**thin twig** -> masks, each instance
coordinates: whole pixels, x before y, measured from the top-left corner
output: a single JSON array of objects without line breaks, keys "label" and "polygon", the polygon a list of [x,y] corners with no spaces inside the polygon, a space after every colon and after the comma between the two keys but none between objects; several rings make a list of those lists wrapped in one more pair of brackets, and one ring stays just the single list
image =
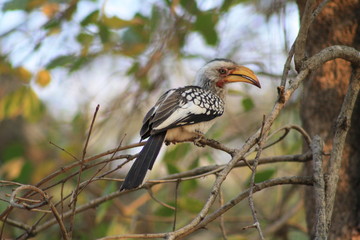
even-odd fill
[{"label": "thin twig", "polygon": [[255,178],[256,170],[258,165],[258,161],[261,155],[262,151],[262,146],[264,143],[266,136],[264,132],[265,119],[265,115],[264,115],[261,129],[259,138],[258,139],[258,150],[256,156],[254,160],[254,163],[252,167],[252,173],[250,179],[250,184],[248,200],[254,222],[254,225],[258,231],[261,240],[264,240],[264,238],[259,221],[258,220],[254,204],[253,195],[254,188],[255,182]]},{"label": "thin twig", "polygon": [[121,146],[126,135],[126,133],[121,140],[118,146],[117,151],[114,152],[110,158],[109,161],[105,161],[105,162],[102,167],[99,168],[90,178],[87,182],[87,183],[82,185],[78,193],[77,192],[78,196],[84,188],[85,189],[88,184],[97,176],[97,174],[101,172],[108,164],[110,162],[113,160],[116,153]]},{"label": "thin twig", "polygon": [[155,197],[151,189],[151,188],[146,189],[148,190],[148,192],[152,199],[161,205],[172,210],[175,210],[175,207],[172,206],[161,201]]},{"label": "thin twig", "polygon": [[[255,184],[253,191],[253,193],[255,193],[262,190],[263,189],[279,185],[289,184],[312,185],[313,181],[312,177],[302,176],[295,176],[291,177],[283,177],[274,179],[270,179],[266,181],[259,183]],[[203,221],[198,225],[197,225],[195,230],[204,227],[209,223],[213,221],[237,204],[249,196],[250,189],[248,188],[226,203],[220,208],[216,210],[203,219]]]},{"label": "thin twig", "polygon": [[[224,222],[224,216],[222,215],[220,215],[220,229],[224,240],[227,240],[227,236]],[[220,190],[219,195],[219,204],[221,208],[224,204],[224,199],[222,190]]]},{"label": "thin twig", "polygon": [[300,126],[296,125],[287,125],[276,130],[267,137],[267,139],[269,139],[276,134],[281,131],[285,131],[284,133],[280,138],[273,142],[264,146],[263,149],[267,148],[284,139],[290,131],[292,129],[293,129],[297,131],[301,134],[308,145],[310,145],[311,141],[310,135],[306,132],[307,131]]},{"label": "thin twig", "polygon": [[[280,218],[275,220],[276,221],[271,221],[271,224],[267,226],[265,230],[264,231],[265,234],[270,234],[275,232],[279,230],[283,226],[289,224],[289,222],[288,220],[293,217],[296,213],[298,213],[303,206],[303,201],[298,201],[298,202],[295,206],[290,209],[285,211],[281,216]],[[288,199],[287,200],[288,202]]]},{"label": "thin twig", "polygon": [[76,209],[76,205],[77,201],[78,193],[80,185],[81,178],[84,161],[86,154],[87,148],[90,138],[94,124],[100,105],[97,105],[97,106],[94,113],[90,127],[85,144],[83,150],[80,167],[78,175],[76,187],[73,192],[72,198],[69,205],[73,204],[72,205],[72,214],[69,221],[69,235],[71,239],[73,230],[75,213]]},{"label": "thin twig", "polygon": [[176,183],[175,188],[175,210],[173,224],[173,231],[175,231],[176,227],[177,218],[178,206],[178,194],[180,183],[182,181],[178,180]]},{"label": "thin twig", "polygon": [[51,141],[49,141],[49,145],[50,144],[54,146],[62,151],[63,151],[70,156],[75,160],[79,161],[79,159],[71,153],[65,149],[59,146]]},{"label": "thin twig", "polygon": [[41,195],[44,200],[45,201],[41,201],[44,202],[50,206],[51,211],[59,225],[62,235],[65,240],[69,239],[68,233],[67,235],[66,229],[62,220],[58,213],[57,209],[56,209],[52,203],[50,198],[47,194],[47,193],[36,187],[31,185],[22,185],[14,190],[11,196],[10,200],[10,204],[14,207],[22,209],[34,209],[40,206],[45,205],[40,203],[30,205],[23,202],[22,203],[18,203],[15,201],[16,197],[17,194],[21,191],[27,190],[34,191]]},{"label": "thin twig", "polygon": [[[189,234],[199,229],[204,227],[208,224],[216,219],[237,204],[243,200],[248,197],[250,189],[246,189],[246,190],[242,192],[219,208],[201,220],[201,222],[189,230]],[[312,185],[313,181],[312,177],[300,176],[295,176],[291,177],[284,177],[280,178],[272,179],[254,185],[254,193],[255,193],[267,188],[279,185],[289,184]],[[119,239],[142,238],[164,238],[168,239],[173,238],[173,234],[177,231],[173,232],[165,233],[141,234],[133,234],[117,235],[101,238],[97,240],[112,240]]]}]

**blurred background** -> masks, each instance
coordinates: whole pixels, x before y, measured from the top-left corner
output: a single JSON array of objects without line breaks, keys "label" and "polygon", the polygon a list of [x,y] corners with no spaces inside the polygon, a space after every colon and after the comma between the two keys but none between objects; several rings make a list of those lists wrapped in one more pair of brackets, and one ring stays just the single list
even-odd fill
[{"label": "blurred background", "polygon": [[[238,147],[261,126],[263,115],[270,111],[277,96],[277,91],[287,54],[299,28],[299,15],[297,6],[294,1],[278,0],[267,1],[263,0],[106,0],[102,1],[88,0],[0,0],[0,179],[27,184],[35,184],[59,168],[75,161],[62,148],[80,158],[95,108],[99,104],[100,108],[87,150],[87,156],[98,154],[118,146],[121,141],[123,145],[139,142],[139,131],[143,117],[160,95],[168,89],[191,84],[198,69],[212,58],[229,58],[254,70],[263,86],[260,90],[245,84],[229,85],[226,112],[206,135],[232,147]],[[171,231],[174,212],[151,199],[144,189],[107,202],[76,217],[74,239],[91,239],[114,234]],[[297,186],[271,188],[255,195],[255,203],[263,229],[268,239],[307,239],[301,191],[294,191]],[[198,148],[188,143],[163,148],[152,175],[152,179],[202,166],[225,163],[230,160],[230,156],[207,147]],[[191,220],[201,208],[213,183],[214,177],[208,177],[184,182],[179,186],[177,226],[182,226]],[[253,224],[248,202],[244,201],[224,215],[228,239],[258,239],[256,229],[240,230],[245,226]],[[247,167],[232,170],[223,187],[224,201],[229,200],[248,186],[250,171]],[[301,170],[301,164],[286,163],[258,166],[257,181],[262,181],[272,177],[295,175]],[[79,205],[117,190],[119,183],[111,181],[103,181],[88,185],[79,197]],[[263,156],[301,153],[301,135],[291,133],[280,143],[264,151]],[[299,124],[297,95],[273,125],[273,130],[289,124]],[[192,239],[222,239],[219,223],[215,221],[207,229],[192,235]],[[175,184],[163,184],[156,192],[156,197],[173,206]],[[10,218],[19,219],[32,226],[40,216],[36,214],[18,210],[11,213]],[[2,183],[0,193],[0,212],[6,208],[8,196],[12,188]],[[57,225],[36,234],[36,239],[47,239],[51,236],[60,236]],[[24,231],[16,227],[6,226],[4,236],[12,239]],[[111,178],[123,178],[129,169],[128,165],[111,174]],[[66,181],[64,191],[70,193],[76,183],[75,177]],[[289,213],[281,227],[275,225],[284,212]],[[49,190],[49,194],[59,199],[59,186]],[[97,169],[83,172],[82,179],[89,179]],[[135,148],[121,153],[137,153],[141,148]],[[110,163],[106,168],[110,169],[123,161]],[[142,203],[134,204],[135,199],[146,198]]]}]

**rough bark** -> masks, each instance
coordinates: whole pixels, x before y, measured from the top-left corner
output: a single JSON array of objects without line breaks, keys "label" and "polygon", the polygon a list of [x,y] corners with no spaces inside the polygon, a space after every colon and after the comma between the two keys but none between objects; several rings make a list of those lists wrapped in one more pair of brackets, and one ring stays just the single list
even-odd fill
[{"label": "rough bark", "polygon": [[[303,94],[301,102],[301,117],[304,127],[311,136],[320,135],[325,142],[324,148],[327,153],[331,151],[335,125],[348,85],[352,70],[351,64],[341,59],[336,59],[325,64],[317,71],[313,73],[310,77],[304,84]],[[335,202],[329,234],[329,239],[360,239],[360,193],[359,189],[360,177],[360,149],[359,145],[360,141],[360,99],[358,98],[353,116],[352,123],[343,153],[342,167],[340,173]],[[360,2],[357,0],[334,0],[328,2],[322,11],[310,27],[306,47],[306,55],[312,56],[324,48],[336,44],[351,46],[359,50],[360,45]],[[310,234],[313,239],[314,230],[313,228],[315,216],[314,203],[314,197],[311,189],[306,189],[305,203],[307,211],[307,221]],[[306,0],[299,0],[297,1],[301,17],[303,12]],[[312,171],[312,167],[309,163],[305,171]],[[328,159],[329,158],[325,158],[325,166]],[[317,0],[317,5],[322,1]]]}]

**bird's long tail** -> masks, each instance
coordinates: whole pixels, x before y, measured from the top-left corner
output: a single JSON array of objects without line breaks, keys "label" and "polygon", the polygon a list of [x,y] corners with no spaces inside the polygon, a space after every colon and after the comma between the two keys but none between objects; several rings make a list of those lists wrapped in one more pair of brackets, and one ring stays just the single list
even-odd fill
[{"label": "bird's long tail", "polygon": [[166,133],[166,131],[153,135],[151,135],[144,146],[139,155],[133,164],[126,177],[121,187],[120,186],[120,191],[130,189],[136,188],[142,184],[148,170],[151,170],[158,154],[162,146]]}]

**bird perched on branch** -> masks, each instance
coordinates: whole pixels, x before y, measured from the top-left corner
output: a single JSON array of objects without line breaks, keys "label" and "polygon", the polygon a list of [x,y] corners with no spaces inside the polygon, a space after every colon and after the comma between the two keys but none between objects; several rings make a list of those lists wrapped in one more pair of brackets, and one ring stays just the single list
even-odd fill
[{"label": "bird perched on branch", "polygon": [[232,61],[227,59],[214,59],[201,68],[196,75],[195,85],[187,86],[175,89],[171,89],[164,93],[146,115],[144,118],[142,127],[140,131],[141,140],[149,138],[128,173],[120,189],[123,190],[136,188],[142,185],[148,171],[151,170],[164,141],[167,145],[171,143],[189,141],[193,141],[196,145],[200,145],[199,141],[204,137],[204,133],[211,127],[215,119],[223,114],[225,102],[225,84],[235,82],[243,82],[252,84],[260,88],[260,84],[256,76],[251,70]]}]

